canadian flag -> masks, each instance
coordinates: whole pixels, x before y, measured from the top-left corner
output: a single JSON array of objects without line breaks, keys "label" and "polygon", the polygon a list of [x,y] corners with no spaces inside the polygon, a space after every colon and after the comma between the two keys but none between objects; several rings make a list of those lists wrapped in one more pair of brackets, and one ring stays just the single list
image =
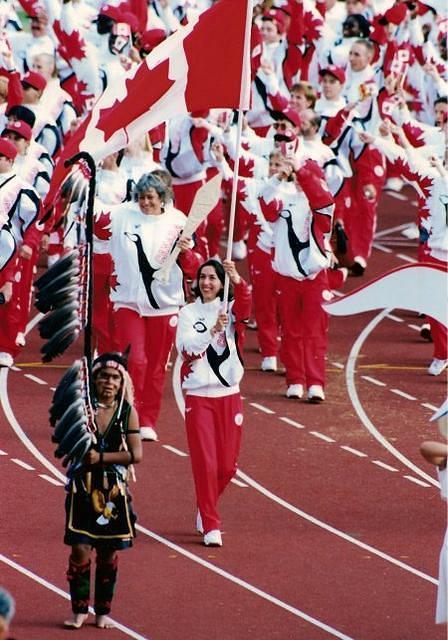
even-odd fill
[{"label": "canadian flag", "polygon": [[192,19],[189,24],[180,28],[151,52],[143,62],[124,77],[111,83],[94,105],[90,114],[66,145],[54,170],[51,187],[44,204],[52,204],[59,188],[69,171],[64,165],[65,161],[81,151],[88,152],[97,163],[108,155],[123,148],[160,123],[174,117],[195,111],[213,108],[235,108],[248,109],[250,100],[250,73],[249,44],[251,17],[251,0],[218,0],[210,9]]}]

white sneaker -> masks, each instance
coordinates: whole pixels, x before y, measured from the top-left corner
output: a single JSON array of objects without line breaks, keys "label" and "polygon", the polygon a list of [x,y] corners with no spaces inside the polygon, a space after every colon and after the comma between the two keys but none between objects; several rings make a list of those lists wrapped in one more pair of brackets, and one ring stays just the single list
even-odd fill
[{"label": "white sneaker", "polygon": [[145,426],[144,427],[140,427],[141,440],[145,441],[157,441],[158,437],[156,432],[153,427],[149,427]]},{"label": "white sneaker", "polygon": [[431,363],[428,369],[428,373],[431,375],[436,376],[440,375],[445,369],[448,365],[448,360],[445,360],[434,358]]},{"label": "white sneaker", "polygon": [[204,546],[221,547],[222,545],[222,541],[221,532],[218,530],[212,530],[210,531],[204,535]]},{"label": "white sneaker", "polygon": [[325,395],[322,386],[318,385],[311,385],[308,390],[307,394],[307,398],[308,402],[317,404],[325,400]]},{"label": "white sneaker", "polygon": [[15,341],[17,346],[24,347],[26,344],[26,340],[25,336],[23,332],[18,332],[16,337],[16,341]]},{"label": "white sneaker", "polygon": [[417,224],[413,223],[401,230],[401,235],[409,239],[410,239],[414,240],[419,238],[420,233]]},{"label": "white sneaker", "polygon": [[0,367],[12,367],[14,363],[13,357],[8,353],[6,352],[0,352]]},{"label": "white sneaker", "polygon": [[388,178],[384,186],[384,189],[398,192],[402,189],[404,185],[404,181],[400,178],[396,177]]},{"label": "white sneaker", "polygon": [[247,254],[247,248],[246,244],[243,239],[232,243],[232,258],[236,260],[242,260],[246,258]]},{"label": "white sneaker", "polygon": [[268,356],[270,357],[265,357],[262,359],[261,366],[261,370],[264,371],[273,371],[273,372],[277,371],[277,360],[276,356]]},{"label": "white sneaker", "polygon": [[196,528],[198,532],[198,533],[203,534],[204,532],[203,524],[201,516],[199,509],[197,510],[196,521]]},{"label": "white sneaker", "polygon": [[289,398],[298,398],[298,399],[302,398],[304,392],[303,385],[299,384],[293,384],[288,386],[286,393],[286,397]]}]

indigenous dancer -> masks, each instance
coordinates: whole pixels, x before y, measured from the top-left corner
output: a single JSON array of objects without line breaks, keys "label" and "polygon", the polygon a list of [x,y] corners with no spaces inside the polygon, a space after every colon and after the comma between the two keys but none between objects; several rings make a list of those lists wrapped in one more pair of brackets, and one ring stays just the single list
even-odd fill
[{"label": "indigenous dancer", "polygon": [[[226,260],[222,263],[212,259],[202,264],[197,273],[196,301],[184,307],[180,311],[176,342],[177,348],[183,360],[181,375],[183,388],[186,392],[185,422],[198,504],[197,530],[204,535],[204,545],[209,546],[222,546],[221,523],[217,508],[218,499],[236,472],[241,439],[241,428],[243,420],[239,383],[244,372],[240,354],[244,323],[250,317],[251,297],[248,286],[238,273],[232,260]],[[221,309],[226,272],[234,289],[234,296],[227,311]]]},{"label": "indigenous dancer", "polygon": [[87,618],[90,594],[91,549],[96,548],[96,564],[94,606],[96,617],[96,627],[103,628],[110,626],[106,617],[110,611],[117,575],[118,560],[116,551],[132,546],[135,530],[136,517],[131,507],[131,497],[127,485],[132,465],[140,462],[142,458],[142,448],[137,413],[132,405],[133,390],[124,357],[118,353],[106,353],[96,359],[92,366],[96,411],[97,443],[87,454],[81,465],[75,464],[70,468],[66,502],[66,525],[64,542],[72,547],[67,574],[69,583],[73,617],[63,623],[66,628],[80,628]]}]

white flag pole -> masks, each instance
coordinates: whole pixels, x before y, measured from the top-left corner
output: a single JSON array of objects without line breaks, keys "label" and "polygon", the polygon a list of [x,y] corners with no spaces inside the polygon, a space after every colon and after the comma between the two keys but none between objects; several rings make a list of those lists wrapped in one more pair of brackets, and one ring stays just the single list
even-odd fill
[{"label": "white flag pole", "polygon": [[[250,43],[253,9],[253,0],[247,0],[247,7],[242,71],[238,115],[236,147],[236,155],[234,165],[228,232],[226,254],[226,260],[230,260],[232,253],[232,246],[235,222],[236,204],[241,146],[241,142],[243,119],[243,109],[249,107],[250,85],[250,67]],[[222,309],[227,311],[230,281],[228,275],[226,274],[224,286]]]}]

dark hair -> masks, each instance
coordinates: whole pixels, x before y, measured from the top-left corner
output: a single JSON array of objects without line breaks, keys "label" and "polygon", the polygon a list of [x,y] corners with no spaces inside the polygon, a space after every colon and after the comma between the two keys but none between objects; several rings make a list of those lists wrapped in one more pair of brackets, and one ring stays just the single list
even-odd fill
[{"label": "dark hair", "polygon": [[357,26],[361,37],[366,38],[369,36],[370,30],[370,24],[368,20],[361,14],[352,14],[347,17],[342,24],[342,28],[346,27],[350,27]]},{"label": "dark hair", "polygon": [[438,104],[448,104],[448,96],[444,96],[437,98],[434,102],[434,106],[436,106]]},{"label": "dark hair", "polygon": [[15,116],[19,120],[23,121],[27,124],[32,128],[35,125],[36,117],[33,111],[27,107],[23,105],[15,105],[10,108],[6,113],[6,117]]},{"label": "dark hair", "polygon": [[[224,289],[225,275],[225,271],[223,266],[221,262],[215,259],[210,259],[203,263],[202,263],[198,269],[196,276],[196,283],[192,290],[193,294],[198,297],[202,299],[202,295],[200,291],[199,285],[199,281],[201,273],[204,268],[211,265],[214,269],[223,287],[218,294],[218,297],[223,300]],[[229,290],[229,300],[233,300],[233,289],[230,283]]]}]

